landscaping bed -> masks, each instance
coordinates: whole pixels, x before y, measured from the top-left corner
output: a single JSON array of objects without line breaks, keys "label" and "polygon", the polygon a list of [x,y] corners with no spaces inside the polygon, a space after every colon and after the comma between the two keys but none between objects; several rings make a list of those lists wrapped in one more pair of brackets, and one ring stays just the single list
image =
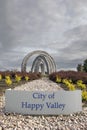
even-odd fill
[{"label": "landscaping bed", "polygon": [[[0,110],[0,129],[3,130],[24,130],[22,129],[29,130],[75,130],[87,130],[87,107],[84,107],[82,108],[82,112],[75,113],[67,115],[63,115],[51,116],[47,115],[43,116],[36,116],[24,115],[13,113],[6,113],[2,105],[2,108]],[[33,80],[21,85],[17,85],[19,86],[15,87],[15,90],[23,90],[38,91],[60,91],[62,89],[59,83],[56,83],[52,81],[47,78],[40,78],[42,79],[34,80]]]}]

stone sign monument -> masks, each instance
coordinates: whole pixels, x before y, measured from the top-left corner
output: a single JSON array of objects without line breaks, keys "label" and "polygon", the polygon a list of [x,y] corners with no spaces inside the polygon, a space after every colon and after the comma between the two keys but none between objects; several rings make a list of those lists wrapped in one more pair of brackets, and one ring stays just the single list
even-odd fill
[{"label": "stone sign monument", "polygon": [[72,91],[67,91],[61,90],[56,92],[52,92],[48,91],[49,92],[37,91],[32,92],[26,91],[9,90],[6,90],[5,96],[6,98],[6,107],[5,107],[7,112],[13,112],[22,114],[37,115],[50,115],[69,114],[76,112],[78,112],[82,110],[81,93],[81,91],[80,90]]}]

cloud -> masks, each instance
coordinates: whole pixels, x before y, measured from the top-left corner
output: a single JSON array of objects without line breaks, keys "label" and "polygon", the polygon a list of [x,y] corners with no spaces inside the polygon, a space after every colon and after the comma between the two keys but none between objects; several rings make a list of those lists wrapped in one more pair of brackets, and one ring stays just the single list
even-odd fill
[{"label": "cloud", "polygon": [[[28,53],[35,50],[43,50],[47,52],[51,55],[52,55],[58,66],[58,69],[64,68],[66,69],[75,68],[77,63],[81,62],[87,57],[86,52],[86,44],[87,40],[86,36],[87,32],[87,1],[85,0],[36,0],[7,0],[9,1],[2,0],[4,1],[0,1],[0,52],[0,56],[1,66],[3,66],[7,68],[13,68],[15,67],[20,68],[21,63],[24,56]],[[1,70],[3,68],[1,67],[0,67]]]},{"label": "cloud", "polygon": [[87,35],[86,37],[87,31],[87,25],[81,25],[83,26],[79,26],[75,28],[71,29],[70,30],[65,32],[65,36],[68,38],[68,42],[71,44],[68,44],[68,46],[64,48],[63,48],[59,51],[61,52],[60,55],[61,55],[59,59],[60,63],[60,67],[62,63],[62,65],[63,69],[65,65],[66,66],[68,66],[64,68],[68,68],[70,66],[72,68],[77,68],[75,67],[79,64],[82,64],[85,59],[87,59],[87,52],[86,54],[87,50]]},{"label": "cloud", "polygon": [[70,44],[67,48],[64,48],[64,52],[69,52],[72,56],[73,59],[74,57],[74,55],[79,58],[79,57],[82,58],[86,58],[87,56],[86,52],[87,44],[87,35],[86,37],[87,31],[87,25],[81,25],[83,26],[79,26],[70,30],[66,32],[66,37],[68,37],[68,42],[69,40]]}]

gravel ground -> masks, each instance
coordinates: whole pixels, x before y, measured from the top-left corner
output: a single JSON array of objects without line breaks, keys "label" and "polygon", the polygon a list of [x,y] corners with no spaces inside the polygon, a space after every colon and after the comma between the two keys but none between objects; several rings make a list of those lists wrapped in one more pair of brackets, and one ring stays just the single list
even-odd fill
[{"label": "gravel ground", "polygon": [[[1,96],[0,109],[0,130],[87,130],[87,107],[83,107],[83,108],[82,112],[77,113],[68,115],[49,116],[36,116],[22,115],[13,113],[9,114],[10,113],[5,113],[4,106],[4,94],[2,98]],[[44,79],[36,80],[23,85],[19,86],[14,89],[19,90],[26,90],[31,91],[35,90],[48,91],[46,90],[54,91],[62,89],[60,87],[60,86],[45,78]]]}]

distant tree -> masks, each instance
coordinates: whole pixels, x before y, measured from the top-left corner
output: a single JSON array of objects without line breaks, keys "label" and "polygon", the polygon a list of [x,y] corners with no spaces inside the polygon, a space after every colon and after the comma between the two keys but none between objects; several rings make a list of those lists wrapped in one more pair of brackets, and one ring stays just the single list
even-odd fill
[{"label": "distant tree", "polygon": [[84,59],[83,68],[86,73],[87,71],[87,58],[85,61]]},{"label": "distant tree", "polygon": [[77,69],[77,71],[81,71],[82,72],[83,71],[83,67],[82,64],[78,64]]}]

